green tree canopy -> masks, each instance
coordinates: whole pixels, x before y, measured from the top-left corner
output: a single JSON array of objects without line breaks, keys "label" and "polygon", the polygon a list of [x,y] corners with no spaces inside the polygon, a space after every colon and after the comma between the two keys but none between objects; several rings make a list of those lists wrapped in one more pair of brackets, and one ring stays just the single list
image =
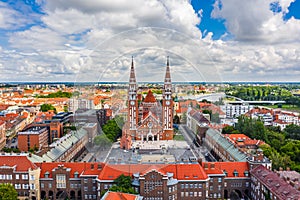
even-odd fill
[{"label": "green tree canopy", "polygon": [[46,112],[50,110],[54,110],[55,114],[56,113],[56,109],[53,105],[49,104],[42,104],[41,106],[41,110],[42,112]]},{"label": "green tree canopy", "polygon": [[137,194],[131,184],[132,181],[130,176],[126,176],[122,174],[123,175],[121,175],[117,178],[114,180],[115,185],[109,189],[111,190],[109,191],[117,191],[126,193]]},{"label": "green tree canopy", "polygon": [[111,141],[109,140],[105,134],[103,134],[96,136],[94,139],[94,144],[101,147],[105,148],[111,145]]},{"label": "green tree canopy", "polygon": [[0,184],[0,200],[17,200],[18,193],[17,192],[14,187],[10,184],[7,184],[3,183],[5,184]]}]

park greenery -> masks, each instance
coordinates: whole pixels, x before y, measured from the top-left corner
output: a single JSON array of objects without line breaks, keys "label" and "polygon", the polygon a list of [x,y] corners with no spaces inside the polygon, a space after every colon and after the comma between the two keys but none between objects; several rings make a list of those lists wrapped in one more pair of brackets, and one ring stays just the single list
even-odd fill
[{"label": "park greenery", "polygon": [[263,123],[260,119],[255,119],[244,116],[240,116],[238,119],[238,122],[235,127],[231,126],[225,127],[222,131],[223,134],[230,133],[243,133],[249,137],[253,139],[257,139],[262,140],[266,142],[266,144],[261,146],[264,152],[264,155],[268,157],[272,162],[273,169],[277,169],[277,170],[281,167],[285,169],[288,167],[299,172],[300,172],[300,126],[292,124],[287,126],[282,132],[279,127],[265,127]]},{"label": "park greenery", "polygon": [[57,92],[45,95],[38,95],[37,98],[71,98],[73,95],[73,93],[69,92],[65,92],[59,91]]},{"label": "park greenery", "polygon": [[102,147],[106,147],[110,145],[113,142],[117,141],[117,139],[121,136],[122,132],[122,128],[124,124],[124,121],[122,117],[118,116],[117,115],[114,119],[108,120],[106,124],[102,126],[102,133],[94,138],[94,144]]},{"label": "park greenery", "polygon": [[11,184],[1,183],[0,186],[0,200],[17,200],[18,198],[17,199],[18,194],[13,185]]}]

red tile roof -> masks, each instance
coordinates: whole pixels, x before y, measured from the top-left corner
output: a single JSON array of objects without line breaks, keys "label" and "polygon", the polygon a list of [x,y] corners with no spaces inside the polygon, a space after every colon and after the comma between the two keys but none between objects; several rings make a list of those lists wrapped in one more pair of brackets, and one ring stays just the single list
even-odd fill
[{"label": "red tile roof", "polygon": [[127,176],[131,176],[136,173],[140,173],[140,175],[144,175],[149,172],[155,170],[163,174],[169,173],[173,173],[173,177],[180,180],[200,180],[198,179],[204,180],[208,178],[200,164],[158,164],[154,165],[150,164],[140,164],[136,165],[132,164],[132,165],[128,164],[116,165],[111,165],[107,164],[109,165],[105,165],[101,173],[99,174],[98,178],[101,180],[113,180],[115,179],[122,174],[126,175]]},{"label": "red tile roof", "polygon": [[103,200],[133,200],[138,199],[138,196],[133,194],[129,194],[125,193],[117,192],[108,191],[103,197]]},{"label": "red tile roof", "polygon": [[299,200],[300,198],[300,191],[297,190],[285,181],[282,179],[275,173],[261,165],[260,165],[252,170],[251,171],[251,176],[253,176],[257,178],[260,183],[264,185],[274,194],[279,198],[277,199],[288,200],[286,199],[295,200]]},{"label": "red tile roof", "polygon": [[16,171],[22,172],[26,172],[30,169],[37,169],[37,166],[28,159],[27,156],[15,155],[0,155],[0,167],[3,166],[7,166],[11,167],[16,166]]},{"label": "red tile roof", "polygon": [[[77,172],[78,172],[79,175],[98,175],[102,169],[104,165],[103,163],[91,163],[77,162],[79,163],[73,162],[60,162],[50,163],[46,162],[44,163],[36,163],[37,166],[41,168],[41,173],[40,177],[43,178],[45,178],[45,173],[48,172],[49,172],[49,178],[52,178],[52,173],[50,172],[54,169],[60,167],[58,166],[62,166],[71,170],[70,173],[70,178],[74,178],[74,173]],[[101,167],[99,170],[98,168],[98,164],[102,166]],[[92,170],[92,166],[93,164],[93,168]]]},{"label": "red tile roof", "polygon": [[153,94],[151,90],[149,90],[143,102],[150,103],[156,103],[156,99]]},{"label": "red tile roof", "polygon": [[[227,176],[225,177],[239,177],[243,178],[247,177],[245,174],[246,171],[249,175],[249,166],[247,162],[214,162],[216,163],[208,162],[203,162],[202,165],[203,166],[206,173],[209,174],[222,174],[226,172],[227,172]],[[234,176],[234,172],[238,172],[237,176]],[[213,167],[211,166],[214,165]],[[206,166],[208,167],[205,167]]]}]

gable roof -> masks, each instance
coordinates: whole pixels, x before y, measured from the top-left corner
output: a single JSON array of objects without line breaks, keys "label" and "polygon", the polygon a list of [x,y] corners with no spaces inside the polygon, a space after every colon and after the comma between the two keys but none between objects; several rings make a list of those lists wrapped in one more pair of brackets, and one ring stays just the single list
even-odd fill
[{"label": "gable roof", "polygon": [[56,168],[62,167],[65,168],[70,169],[70,178],[74,178],[75,171],[76,172],[80,175],[93,176],[97,176],[101,171],[104,165],[103,163],[93,163],[77,162],[79,163],[73,162],[43,162],[41,163],[36,163],[37,166],[41,168],[41,171],[40,178],[45,178],[45,173],[48,172],[49,174],[48,178],[53,178],[51,172]]},{"label": "gable roof", "polygon": [[148,103],[156,103],[157,102],[156,99],[153,94],[151,90],[149,90],[143,102]]},{"label": "gable roof", "polygon": [[173,177],[179,180],[204,180],[208,178],[201,165],[199,164],[154,164],[156,165],[150,164],[124,164],[116,165],[106,164],[98,177],[101,180],[113,180],[117,178],[119,176],[123,174],[126,176],[131,176],[134,174],[139,173],[140,175],[144,175],[153,170],[165,175],[168,173],[173,173]]},{"label": "gable roof", "polygon": [[[226,177],[230,177],[229,178],[233,177],[238,178],[236,177],[242,178],[249,177],[249,166],[247,162],[213,162],[215,163],[209,162],[205,162],[201,164],[203,166],[206,173],[209,174],[225,174],[226,172]],[[236,171],[236,176],[234,175]],[[245,175],[248,174],[247,176]]]},{"label": "gable roof", "polygon": [[15,170],[19,172],[28,172],[29,169],[37,169],[37,166],[28,159],[27,156],[23,155],[0,155],[0,168],[3,167],[16,167]]},{"label": "gable roof", "polygon": [[104,196],[100,199],[103,200],[135,200],[142,199],[142,197],[138,195],[124,193],[120,192],[115,192],[110,191],[106,192]]}]

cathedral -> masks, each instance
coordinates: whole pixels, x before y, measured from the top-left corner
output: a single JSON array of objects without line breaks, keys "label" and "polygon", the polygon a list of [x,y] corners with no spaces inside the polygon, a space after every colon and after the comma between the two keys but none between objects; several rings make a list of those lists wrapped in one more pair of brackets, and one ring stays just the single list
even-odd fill
[{"label": "cathedral", "polygon": [[133,141],[150,141],[169,140],[173,140],[173,109],[172,90],[171,75],[170,73],[169,58],[167,58],[167,63],[165,76],[164,85],[162,93],[162,101],[157,101],[151,90],[149,90],[145,98],[142,100],[138,94],[138,88],[137,86],[133,58],[131,65],[129,82],[128,97],[128,115],[127,120],[124,125],[122,131],[122,137],[120,143],[120,147],[126,149],[130,149]]}]

